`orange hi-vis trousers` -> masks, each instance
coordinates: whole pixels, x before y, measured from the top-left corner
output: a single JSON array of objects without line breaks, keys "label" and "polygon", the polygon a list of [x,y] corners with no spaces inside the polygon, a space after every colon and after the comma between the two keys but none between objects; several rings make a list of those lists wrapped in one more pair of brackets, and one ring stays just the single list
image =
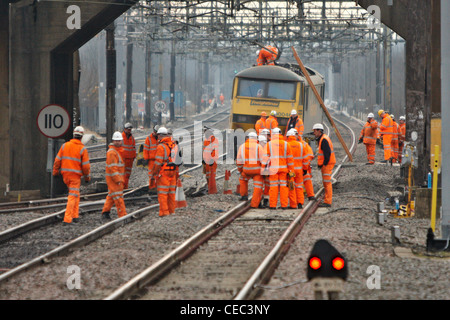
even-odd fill
[{"label": "orange hi-vis trousers", "polygon": [[278,201],[278,194],[280,194],[280,203],[282,208],[287,208],[288,204],[289,196],[289,189],[287,183],[287,172],[280,172],[282,173],[271,174],[269,177],[270,188],[269,191],[269,204],[270,208],[276,208]]},{"label": "orange hi-vis trousers", "polygon": [[73,219],[79,217],[79,209],[80,193],[81,177],[77,175],[69,175],[65,174],[67,175],[63,175],[63,182],[67,185],[68,189],[68,200],[67,204],[64,218],[64,222],[71,223]]},{"label": "orange hi-vis trousers", "polygon": [[365,144],[366,147],[367,157],[368,162],[373,164],[374,162],[375,164],[376,147],[376,145],[374,144]]},{"label": "orange hi-vis trousers", "polygon": [[123,158],[123,159],[125,166],[124,186],[124,189],[128,189],[129,180],[130,176],[131,176],[134,159],[135,158]]},{"label": "orange hi-vis trousers", "polygon": [[331,175],[332,177],[332,171],[334,167],[334,164],[328,164],[330,165],[325,165],[321,168],[323,184],[324,188],[325,194],[323,202],[327,204],[332,204],[332,193],[333,195],[332,188],[332,180]]},{"label": "orange hi-vis trousers", "polygon": [[259,175],[247,175],[242,173],[239,177],[240,189],[240,196],[244,196],[248,195],[248,180],[253,179],[254,184],[254,188],[251,203],[251,207],[254,208],[258,208],[262,198],[264,181],[263,176]]},{"label": "orange hi-vis trousers", "polygon": [[391,145],[392,135],[388,134],[384,134],[386,135],[383,135],[383,140],[384,156],[384,160],[390,160],[391,157],[393,157],[392,149]]},{"label": "orange hi-vis trousers", "polygon": [[307,197],[314,197],[315,195],[312,181],[311,168],[310,166],[307,171],[307,174],[303,176],[303,182],[304,188],[306,192]]},{"label": "orange hi-vis trousers", "polygon": [[127,214],[123,197],[123,188],[119,188],[114,190],[109,189],[107,197],[102,210],[102,213],[106,212],[110,212],[111,209],[113,205],[115,205],[117,210],[117,213],[119,218],[124,216]]},{"label": "orange hi-vis trousers", "polygon": [[163,174],[156,179],[156,183],[158,196],[159,208],[159,216],[165,216],[174,213],[176,208],[176,201],[175,197],[176,193],[176,175],[171,173],[167,174]]},{"label": "orange hi-vis trousers", "polygon": [[148,165],[149,183],[149,189],[153,189],[156,188],[156,180],[154,178],[153,179],[151,174],[154,166],[155,160],[156,159],[151,159],[150,161],[149,159]]},{"label": "orange hi-vis trousers", "polygon": [[[295,189],[293,190],[289,190],[289,199],[292,200],[290,204],[291,208],[294,208],[294,203],[296,209],[298,204],[302,204],[302,206],[304,202],[303,183],[303,172],[301,171],[295,170],[295,171],[296,176],[292,179],[294,179]],[[293,204],[294,200],[295,198],[295,204],[294,202]]]},{"label": "orange hi-vis trousers", "polygon": [[216,175],[217,163],[215,162],[211,165],[206,164],[205,167],[206,178],[208,187],[208,194],[216,194],[217,192],[216,179]]}]

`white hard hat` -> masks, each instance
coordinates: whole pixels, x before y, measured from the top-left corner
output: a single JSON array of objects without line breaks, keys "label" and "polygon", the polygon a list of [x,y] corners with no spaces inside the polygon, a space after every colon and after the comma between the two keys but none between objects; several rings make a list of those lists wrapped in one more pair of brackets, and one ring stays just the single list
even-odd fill
[{"label": "white hard hat", "polygon": [[291,115],[297,115],[297,110],[293,109],[291,112]]},{"label": "white hard hat", "polygon": [[257,56],[259,56],[260,50],[257,50],[256,53]]},{"label": "white hard hat", "polygon": [[406,120],[405,116],[401,116],[400,115],[399,120]]},{"label": "white hard hat", "polygon": [[160,127],[157,132],[158,136],[160,134],[168,134],[168,130],[164,127]]},{"label": "white hard hat", "polygon": [[321,123],[317,123],[315,124],[314,124],[312,129],[315,130],[315,129],[324,130],[324,128],[322,124]]},{"label": "white hard hat", "polygon": [[112,137],[112,140],[123,140],[123,137],[121,133],[117,131],[115,132],[114,133]]},{"label": "white hard hat", "polygon": [[133,128],[133,125],[130,123],[126,123],[124,126],[125,129]]},{"label": "white hard hat", "polygon": [[73,134],[75,136],[83,136],[84,134],[84,128],[82,126],[78,126],[74,129]]},{"label": "white hard hat", "polygon": [[369,113],[367,117],[370,118],[374,118],[374,114],[373,113]]},{"label": "white hard hat", "polygon": [[265,136],[261,135],[259,135],[258,138],[259,141],[267,141],[267,138]]},{"label": "white hard hat", "polygon": [[286,136],[295,136],[297,133],[297,131],[293,129],[291,129],[287,132]]},{"label": "white hard hat", "polygon": [[261,133],[264,134],[270,134],[270,130],[268,129],[262,129]]},{"label": "white hard hat", "polygon": [[281,134],[281,129],[277,128],[273,128],[275,129],[272,129],[272,134]]},{"label": "white hard hat", "polygon": [[276,116],[277,114],[278,113],[274,110],[272,110],[270,114],[273,116]]},{"label": "white hard hat", "polygon": [[257,134],[255,132],[251,132],[248,134],[248,138],[251,138],[256,139],[257,138]]}]

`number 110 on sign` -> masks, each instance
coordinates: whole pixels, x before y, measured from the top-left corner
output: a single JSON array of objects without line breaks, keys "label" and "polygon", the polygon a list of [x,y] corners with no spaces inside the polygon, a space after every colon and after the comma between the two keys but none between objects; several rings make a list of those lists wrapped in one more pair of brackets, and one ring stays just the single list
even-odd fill
[{"label": "number 110 on sign", "polygon": [[62,107],[58,105],[47,105],[41,109],[38,115],[37,120],[37,124],[39,129],[41,133],[47,137],[52,138],[56,138],[61,136],[66,133],[70,126],[70,118],[67,110]]}]

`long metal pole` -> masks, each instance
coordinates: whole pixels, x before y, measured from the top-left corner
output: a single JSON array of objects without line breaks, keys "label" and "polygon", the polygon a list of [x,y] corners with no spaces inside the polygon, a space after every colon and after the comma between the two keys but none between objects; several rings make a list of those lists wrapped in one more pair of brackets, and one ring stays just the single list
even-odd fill
[{"label": "long metal pole", "polygon": [[297,53],[294,47],[291,47],[292,50],[295,58],[297,61],[302,71],[314,93],[319,103],[327,117],[335,132],[340,142],[344,148],[347,155],[350,161],[352,162],[353,160],[352,156],[340,133],[335,125],[335,124],[332,118],[324,104],[323,100],[322,99],[314,85],[310,77],[308,72],[304,66]]},{"label": "long metal pole", "polygon": [[106,71],[106,116],[107,120],[106,127],[106,149],[108,149],[109,145],[112,141],[112,135],[114,131],[115,125],[115,99],[116,77],[116,53],[114,39],[114,22],[106,28],[107,37],[106,38],[106,64],[107,62]]}]

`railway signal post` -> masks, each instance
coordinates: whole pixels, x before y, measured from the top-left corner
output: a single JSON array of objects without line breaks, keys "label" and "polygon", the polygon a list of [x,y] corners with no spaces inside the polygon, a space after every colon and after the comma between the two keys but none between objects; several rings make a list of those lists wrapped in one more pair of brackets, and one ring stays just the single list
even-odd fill
[{"label": "railway signal post", "polygon": [[321,239],[315,243],[308,259],[307,270],[307,277],[309,281],[311,281],[314,292],[315,300],[323,300],[325,295],[330,300],[338,300],[339,293],[343,291],[343,286],[348,274],[347,261],[339,252],[336,248],[331,245],[327,240]]}]

